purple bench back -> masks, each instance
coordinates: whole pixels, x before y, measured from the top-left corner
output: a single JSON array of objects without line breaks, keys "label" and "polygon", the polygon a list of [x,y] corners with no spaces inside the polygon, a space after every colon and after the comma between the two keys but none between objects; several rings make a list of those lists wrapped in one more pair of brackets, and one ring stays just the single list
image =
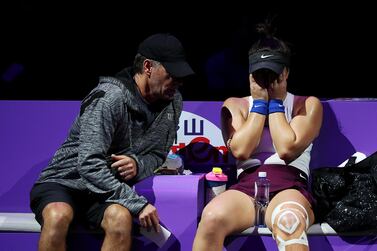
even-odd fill
[{"label": "purple bench back", "polygon": [[[75,117],[79,112],[80,101],[0,101],[0,212],[30,212],[29,205],[29,190],[39,174],[41,169],[45,167],[55,151],[66,137],[69,128]],[[332,100],[323,102],[324,108],[324,121],[320,136],[316,139],[312,154],[311,167],[328,166],[335,166],[341,163],[356,151],[362,152],[368,155],[377,150],[377,101],[363,101]],[[179,151],[187,147],[190,142],[206,141],[221,153],[227,153],[222,138],[220,128],[220,111],[222,102],[184,102],[184,111],[181,117],[178,141],[173,147],[172,151]],[[193,158],[198,158],[202,163],[207,162],[212,165],[230,164],[231,160],[209,156],[200,156],[200,149],[195,149],[186,155],[185,163],[189,165]]]},{"label": "purple bench back", "polygon": [[324,115],[323,124],[320,132],[320,136],[316,139],[312,152],[311,168],[325,166],[337,166],[350,157],[354,152],[361,152],[367,155],[367,156],[377,151],[377,100],[368,100],[331,100],[322,102],[324,109]]},{"label": "purple bench back", "polygon": [[75,101],[0,101],[0,172],[0,212],[32,212],[29,208],[29,192],[33,183],[37,178],[40,172],[47,164],[59,145],[62,144],[73,121],[75,116],[79,111],[79,102]]}]

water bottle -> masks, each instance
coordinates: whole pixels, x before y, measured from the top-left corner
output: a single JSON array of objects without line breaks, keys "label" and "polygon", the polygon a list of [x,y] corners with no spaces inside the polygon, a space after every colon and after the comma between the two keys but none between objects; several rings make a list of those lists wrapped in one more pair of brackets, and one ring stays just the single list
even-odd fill
[{"label": "water bottle", "polygon": [[267,177],[267,173],[265,172],[258,172],[258,178],[255,182],[255,197],[256,221],[256,225],[260,227],[264,227],[266,226],[265,221],[265,214],[269,201],[269,192],[270,182],[268,178]]}]

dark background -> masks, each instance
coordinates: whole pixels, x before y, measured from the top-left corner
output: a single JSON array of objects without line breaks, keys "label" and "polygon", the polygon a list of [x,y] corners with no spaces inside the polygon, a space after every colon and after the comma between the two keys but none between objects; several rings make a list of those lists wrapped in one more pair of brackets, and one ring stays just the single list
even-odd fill
[{"label": "dark background", "polygon": [[131,64],[139,42],[149,35],[156,32],[170,32],[178,37],[185,47],[188,60],[197,73],[181,90],[185,100],[222,100],[230,96],[244,96],[249,95],[247,51],[252,42],[255,41],[254,26],[268,16],[276,16],[274,24],[277,29],[277,36],[291,43],[294,52],[288,84],[288,90],[299,95],[313,95],[323,98],[366,97],[376,97],[374,90],[375,81],[376,35],[374,8],[361,2],[350,4],[309,3],[291,4],[281,1],[277,4],[266,0],[263,4],[253,1],[242,5],[230,2],[222,6],[210,2],[205,4],[213,7],[206,9],[199,3],[180,1],[167,4],[145,2],[132,6],[127,3],[95,3],[81,4],[71,1],[44,3],[16,0],[11,2],[0,3],[0,20],[1,37],[0,52],[0,99],[14,99],[81,100],[97,83],[98,77],[102,75],[112,75]]}]

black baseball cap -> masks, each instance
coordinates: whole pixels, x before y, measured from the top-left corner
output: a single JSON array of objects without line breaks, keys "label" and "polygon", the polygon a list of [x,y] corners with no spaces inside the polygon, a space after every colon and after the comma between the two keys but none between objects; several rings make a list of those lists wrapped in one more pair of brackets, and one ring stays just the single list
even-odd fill
[{"label": "black baseball cap", "polygon": [[264,50],[260,51],[258,51],[254,53],[249,56],[249,73],[252,73],[260,69],[268,69],[274,72],[279,75],[281,74],[284,68],[285,67],[289,67],[289,58],[281,53],[276,51]]},{"label": "black baseball cap", "polygon": [[151,59],[160,62],[164,66],[168,73],[175,77],[182,78],[194,74],[194,72],[186,60],[185,55],[184,49],[180,41],[174,36],[168,33],[159,33],[150,36],[140,43],[138,50],[138,53],[149,59]]}]

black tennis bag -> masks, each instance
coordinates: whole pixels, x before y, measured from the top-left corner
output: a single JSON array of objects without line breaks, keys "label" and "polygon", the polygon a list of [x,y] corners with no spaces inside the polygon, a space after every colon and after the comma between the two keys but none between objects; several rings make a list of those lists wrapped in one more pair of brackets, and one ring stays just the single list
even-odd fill
[{"label": "black tennis bag", "polygon": [[345,167],[323,167],[312,170],[312,193],[318,204],[315,208],[316,222],[326,222],[339,233],[346,232],[377,231],[377,151],[363,160],[355,164],[355,157],[350,158]]}]

